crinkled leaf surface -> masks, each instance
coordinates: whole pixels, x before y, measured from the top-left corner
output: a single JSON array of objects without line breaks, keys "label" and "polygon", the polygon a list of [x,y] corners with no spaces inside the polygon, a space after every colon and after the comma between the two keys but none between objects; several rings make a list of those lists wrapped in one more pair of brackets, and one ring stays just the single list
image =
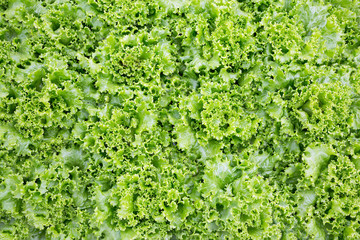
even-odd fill
[{"label": "crinkled leaf surface", "polygon": [[358,0],[255,0],[31,0],[0,0],[0,239],[89,239],[169,239],[360,239],[360,8]]}]

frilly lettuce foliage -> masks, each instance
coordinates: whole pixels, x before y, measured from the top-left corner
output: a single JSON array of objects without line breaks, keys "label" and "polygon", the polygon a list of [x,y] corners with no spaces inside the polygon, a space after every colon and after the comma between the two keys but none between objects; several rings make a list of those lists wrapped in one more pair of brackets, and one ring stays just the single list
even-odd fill
[{"label": "frilly lettuce foliage", "polygon": [[289,239],[360,239],[360,6],[358,0],[323,0],[319,1],[263,0],[249,1],[213,0],[0,0],[0,239]]}]

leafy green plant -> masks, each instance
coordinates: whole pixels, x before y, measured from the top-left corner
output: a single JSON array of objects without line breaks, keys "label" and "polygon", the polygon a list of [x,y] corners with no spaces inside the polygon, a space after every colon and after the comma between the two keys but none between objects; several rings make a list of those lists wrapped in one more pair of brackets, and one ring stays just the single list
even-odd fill
[{"label": "leafy green plant", "polygon": [[0,0],[0,239],[268,239],[360,239],[360,6],[357,0],[292,1],[288,0],[158,0]]}]

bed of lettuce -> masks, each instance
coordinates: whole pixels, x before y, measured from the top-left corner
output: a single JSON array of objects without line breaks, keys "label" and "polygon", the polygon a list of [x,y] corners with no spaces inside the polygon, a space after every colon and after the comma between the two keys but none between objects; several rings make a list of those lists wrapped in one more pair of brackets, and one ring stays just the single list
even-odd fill
[{"label": "bed of lettuce", "polygon": [[360,239],[360,9],[358,0],[305,1],[276,0],[88,0],[0,0],[0,239],[169,239]]}]

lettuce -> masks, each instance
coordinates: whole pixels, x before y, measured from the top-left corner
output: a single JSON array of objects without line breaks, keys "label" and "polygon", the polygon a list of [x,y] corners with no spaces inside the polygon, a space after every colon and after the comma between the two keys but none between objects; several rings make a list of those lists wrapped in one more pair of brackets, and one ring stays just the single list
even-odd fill
[{"label": "lettuce", "polygon": [[360,239],[360,67],[360,3],[356,0],[291,1],[287,0],[230,1],[192,0],[142,0],[124,1],[102,0],[0,0],[0,239],[293,239]]}]

